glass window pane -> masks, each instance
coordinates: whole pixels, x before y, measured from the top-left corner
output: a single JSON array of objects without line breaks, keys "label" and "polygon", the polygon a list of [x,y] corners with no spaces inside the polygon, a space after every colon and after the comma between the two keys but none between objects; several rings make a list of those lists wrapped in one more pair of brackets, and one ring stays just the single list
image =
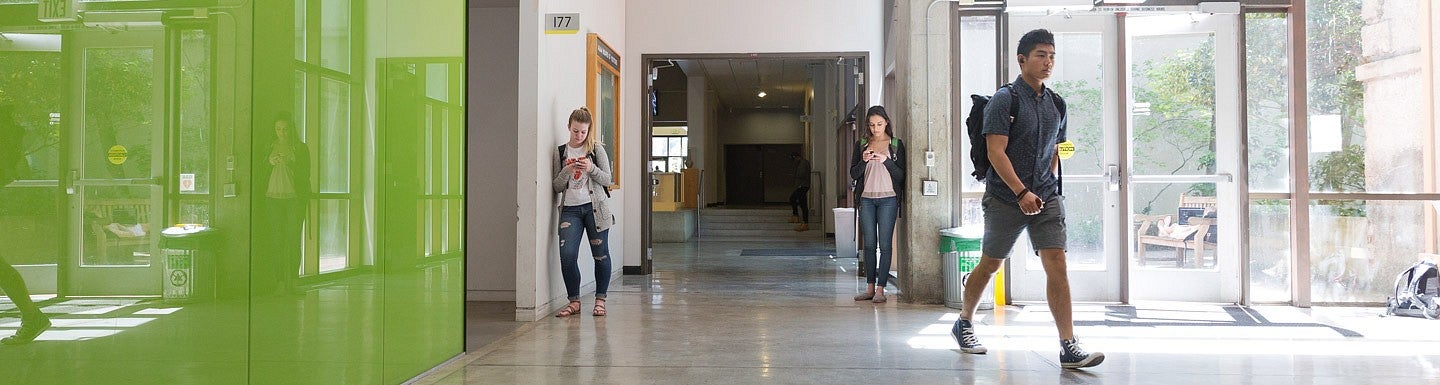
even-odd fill
[{"label": "glass window pane", "polygon": [[1436,234],[1440,234],[1434,220],[1440,213],[1440,201],[1320,200],[1309,201],[1311,241],[1311,298],[1316,303],[1383,302],[1391,293],[1394,276],[1411,266],[1422,253],[1436,253]]},{"label": "glass window pane", "polygon": [[663,157],[668,155],[668,149],[669,149],[667,137],[652,137],[652,156],[657,157]]},{"label": "glass window pane", "polygon": [[308,35],[306,27],[307,14],[306,9],[308,0],[294,0],[295,11],[294,20],[294,49],[295,59],[302,61],[306,60],[307,38]]},{"label": "glass window pane", "polygon": [[[1137,36],[1132,39],[1132,89],[1134,100],[1132,106],[1132,169],[1135,174],[1160,175],[1205,175],[1214,173],[1216,140],[1215,108],[1215,39],[1213,34]],[[1068,101],[1085,98],[1066,97]]]},{"label": "glass window pane", "polygon": [[[960,67],[960,87],[961,95],[967,95],[961,101],[961,113],[967,114],[973,106],[973,101],[967,96],[972,94],[991,95],[996,89],[997,77],[994,57],[990,55],[970,55],[962,54],[958,59]],[[996,52],[996,18],[988,15],[983,17],[961,17],[960,28],[961,47],[964,52]],[[961,191],[979,193],[984,191],[984,185],[970,176],[974,169],[968,157],[972,145],[966,137],[961,143],[959,155],[953,157],[959,164],[963,182]],[[962,205],[962,225],[981,224],[979,200],[966,198]],[[1066,58],[1062,63],[1071,60]]]},{"label": "glass window pane", "polygon": [[1251,200],[1250,205],[1249,232],[1248,239],[1249,245],[1251,281],[1251,301],[1277,303],[1291,301],[1290,268],[1291,257],[1290,238],[1290,200]]},{"label": "glass window pane", "polygon": [[[1064,161],[1064,173],[1076,175],[1099,175],[1104,173],[1103,112],[1104,97],[1102,92],[1104,75],[1102,64],[1103,50],[1097,49],[1065,50],[1063,59],[1056,62],[1052,77],[1047,83],[1066,101],[1067,125],[1067,139],[1075,144],[1077,150],[1071,158]],[[1055,36],[1057,44],[1062,47],[1102,47],[1102,36],[1098,33],[1060,33]],[[967,151],[965,161],[969,160]]]},{"label": "glass window pane", "polygon": [[308,93],[306,92],[307,88],[307,75],[304,71],[297,70],[295,73],[294,102],[292,118],[297,135],[302,138],[308,137],[307,133],[308,123],[306,118],[308,109],[306,104]]},{"label": "glass window pane", "polygon": [[212,136],[210,106],[210,74],[209,49],[210,39],[204,30],[187,30],[182,33],[182,43],[180,59],[181,75],[179,80],[181,96],[179,100],[180,127],[179,140],[180,174],[194,174],[193,185],[185,186],[186,180],[181,179],[180,194],[209,194],[211,185],[212,153]]},{"label": "glass window pane", "polygon": [[321,0],[321,65],[326,68],[348,73],[350,69],[351,52],[350,51],[351,23],[350,0]]},{"label": "glass window pane", "polygon": [[650,170],[653,172],[665,172],[667,165],[667,161],[662,158],[661,160],[651,160],[650,165]]},{"label": "glass window pane", "polygon": [[668,157],[668,165],[667,172],[678,173],[682,171],[684,167],[684,157]]},{"label": "glass window pane", "polygon": [[688,138],[684,137],[671,137],[668,141],[668,148],[669,146],[668,155],[671,156],[688,156],[686,144]]},{"label": "glass window pane", "polygon": [[320,173],[320,193],[345,193],[350,191],[350,157],[351,153],[350,138],[350,89],[348,84],[326,78],[321,83],[320,137],[318,162]]},{"label": "glass window pane", "polygon": [[1309,133],[1310,189],[1319,192],[1370,192],[1397,193],[1434,191],[1425,181],[1424,156],[1437,152],[1433,140],[1427,140],[1434,130],[1423,116],[1431,114],[1426,103],[1395,102],[1412,97],[1430,69],[1422,67],[1426,61],[1405,59],[1421,49],[1423,23],[1417,22],[1418,2],[1398,2],[1393,9],[1387,7],[1383,15],[1373,12],[1368,22],[1362,11],[1362,1],[1306,1]]},{"label": "glass window pane", "polygon": [[322,200],[318,201],[319,209],[319,272],[323,273],[348,268],[349,242],[349,220],[348,201],[342,200]]},{"label": "glass window pane", "polygon": [[1246,67],[1248,147],[1249,168],[1249,183],[1251,192],[1290,192],[1289,140],[1289,69],[1286,56],[1280,53],[1287,52],[1287,20],[1284,14],[1252,14],[1246,14]]},{"label": "glass window pane", "polygon": [[449,102],[450,89],[449,88],[449,65],[444,63],[427,63],[425,67],[426,91],[426,96],[432,99],[442,102]]},{"label": "glass window pane", "polygon": [[17,51],[12,48],[0,54],[0,74],[26,74],[22,76],[0,76],[0,103],[12,105],[13,119],[25,133],[22,141],[26,166],[19,170],[18,180],[57,180],[60,176],[59,156],[60,150],[58,143],[60,137],[62,96],[65,90],[65,71],[61,70],[62,55],[59,50],[61,43],[58,35],[12,34],[5,35],[15,41],[44,42],[37,44],[53,51]]}]

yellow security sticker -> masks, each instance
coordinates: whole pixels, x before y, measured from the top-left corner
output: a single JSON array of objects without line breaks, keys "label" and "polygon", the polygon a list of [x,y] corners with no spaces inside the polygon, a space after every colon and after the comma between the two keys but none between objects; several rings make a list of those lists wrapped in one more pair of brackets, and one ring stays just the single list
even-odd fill
[{"label": "yellow security sticker", "polygon": [[107,155],[109,162],[115,165],[121,165],[128,159],[128,151],[123,145],[114,145],[108,150]]},{"label": "yellow security sticker", "polygon": [[1075,146],[1073,142],[1067,140],[1067,141],[1058,144],[1058,152],[1059,158],[1063,160],[1067,160],[1073,156],[1075,152]]}]

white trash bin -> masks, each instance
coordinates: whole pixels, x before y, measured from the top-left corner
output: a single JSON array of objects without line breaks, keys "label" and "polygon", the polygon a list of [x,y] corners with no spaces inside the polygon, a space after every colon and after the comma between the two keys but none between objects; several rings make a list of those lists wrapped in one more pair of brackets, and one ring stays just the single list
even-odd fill
[{"label": "white trash bin", "polygon": [[833,208],[835,223],[834,227],[835,231],[836,258],[856,258],[858,251],[856,240],[855,208]]}]

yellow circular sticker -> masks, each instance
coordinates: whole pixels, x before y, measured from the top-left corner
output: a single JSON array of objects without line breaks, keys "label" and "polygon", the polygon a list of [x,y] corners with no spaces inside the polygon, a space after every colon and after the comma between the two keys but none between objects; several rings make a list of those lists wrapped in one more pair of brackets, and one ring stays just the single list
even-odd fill
[{"label": "yellow circular sticker", "polygon": [[114,145],[108,150],[107,155],[109,162],[115,165],[121,165],[127,160],[128,156],[127,149],[121,145]]},{"label": "yellow circular sticker", "polygon": [[1073,156],[1075,152],[1075,146],[1073,142],[1067,140],[1067,141],[1058,144],[1058,155],[1061,160],[1067,160]]}]

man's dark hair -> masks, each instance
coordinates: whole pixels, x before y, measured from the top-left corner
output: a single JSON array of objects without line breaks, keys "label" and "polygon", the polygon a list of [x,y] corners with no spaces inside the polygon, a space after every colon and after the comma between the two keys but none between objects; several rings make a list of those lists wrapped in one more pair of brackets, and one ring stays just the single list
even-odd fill
[{"label": "man's dark hair", "polygon": [[1017,53],[1021,55],[1028,56],[1034,50],[1037,45],[1042,44],[1055,45],[1054,36],[1051,32],[1045,29],[1035,29],[1024,34],[1021,38],[1018,44],[1018,49]]}]

